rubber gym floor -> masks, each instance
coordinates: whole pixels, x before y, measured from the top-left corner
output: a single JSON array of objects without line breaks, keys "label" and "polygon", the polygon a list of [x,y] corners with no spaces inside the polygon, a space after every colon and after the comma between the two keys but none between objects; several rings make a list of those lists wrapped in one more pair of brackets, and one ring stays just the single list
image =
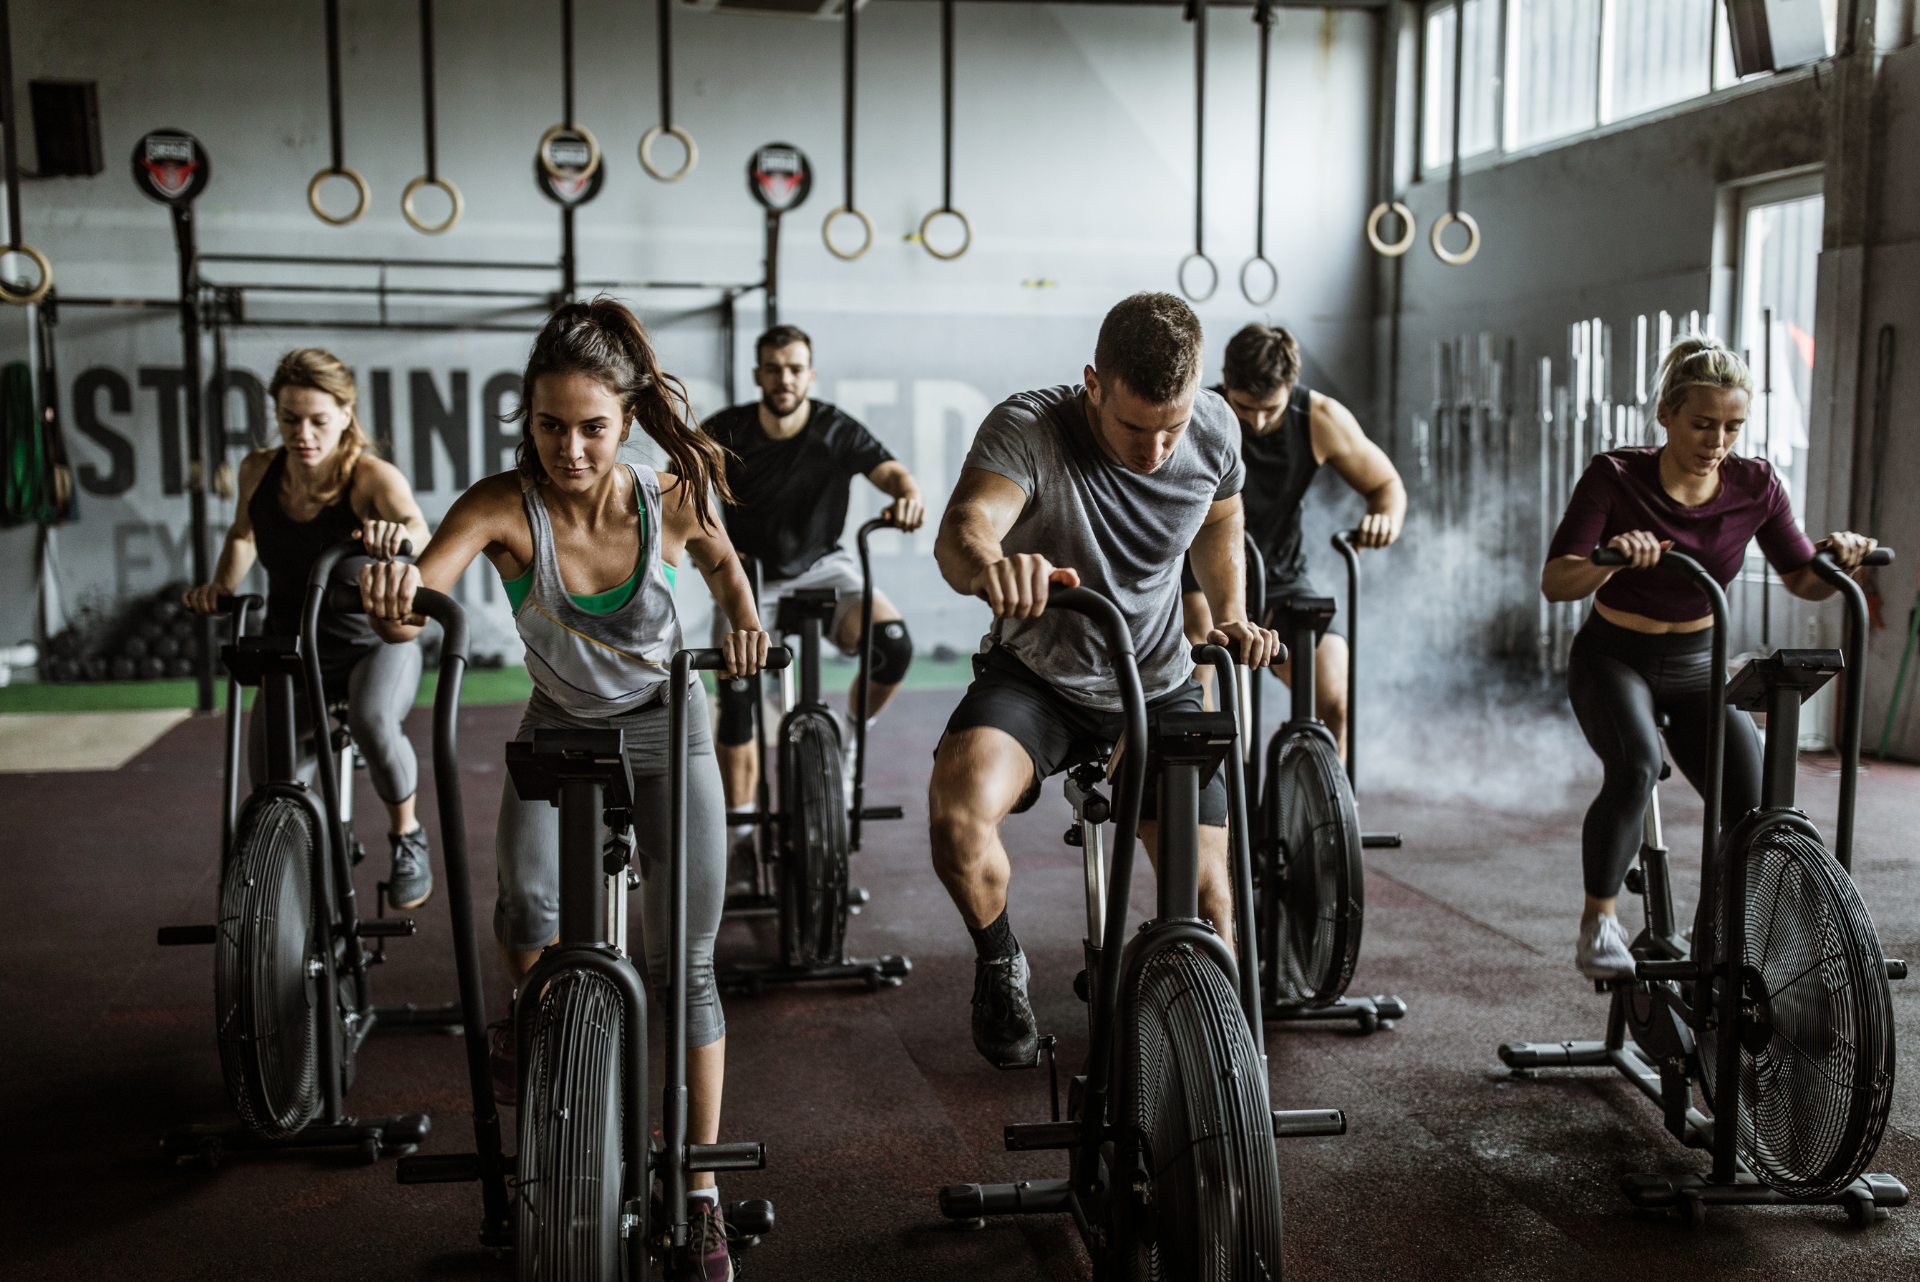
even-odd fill
[{"label": "rubber gym floor", "polygon": [[[1346,1109],[1349,1135],[1281,1145],[1289,1279],[1920,1278],[1920,1207],[1861,1232],[1837,1208],[1715,1209],[1699,1233],[1636,1216],[1615,1191],[1626,1172],[1703,1170],[1704,1158],[1670,1141],[1643,1097],[1610,1074],[1564,1071],[1518,1080],[1496,1066],[1500,1041],[1598,1036],[1606,1005],[1570,967],[1578,904],[1578,824],[1596,773],[1563,719],[1547,716],[1525,736],[1477,718],[1427,723],[1418,739],[1375,749],[1426,767],[1421,790],[1362,792],[1364,826],[1404,832],[1405,849],[1369,852],[1367,937],[1353,991],[1403,995],[1410,1017],[1370,1038],[1333,1026],[1267,1029],[1274,1106]],[[367,1168],[344,1152],[232,1158],[214,1174],[162,1165],[156,1144],[170,1126],[229,1117],[213,1043],[210,959],[205,949],[154,947],[155,927],[205,921],[214,896],[220,723],[199,717],[178,725],[116,773],[0,774],[7,837],[0,872],[1,1125],[9,1139],[5,1274],[25,1279],[473,1278],[511,1275],[478,1250],[475,1186],[399,1187],[390,1160]],[[874,902],[852,927],[855,952],[909,952],[916,968],[904,987],[877,993],[819,985],[730,1000],[726,1138],[764,1140],[769,1168],[727,1178],[727,1196],[772,1198],[779,1227],[742,1261],[747,1279],[1074,1279],[1088,1266],[1067,1218],[1001,1219],[968,1233],[939,1218],[935,1195],[945,1182],[1053,1177],[1058,1157],[1002,1151],[1002,1125],[1047,1117],[1046,1073],[996,1073],[974,1054],[966,1028],[972,972],[969,942],[925,860],[924,791],[931,747],[957,691],[908,691],[875,735],[873,800],[905,803],[907,822],[875,825],[853,871]],[[1067,816],[1056,785],[1005,829],[1015,864],[1015,925],[1035,963],[1034,1003],[1069,1072],[1085,1049],[1083,1008],[1069,991],[1083,926],[1077,853],[1060,842]],[[1920,957],[1920,768],[1877,763],[1862,781],[1857,874],[1890,956]],[[349,1105],[357,1113],[431,1112],[430,1152],[469,1150],[461,1043],[444,1035],[399,1032],[368,1043]],[[490,906],[500,752],[518,707],[470,706],[463,717],[466,800],[484,939]],[[1920,1185],[1920,980],[1895,986],[1903,1073],[1877,1168]],[[376,977],[381,1001],[450,1001],[455,989],[443,893]],[[1693,899],[1698,804],[1683,786],[1665,790],[1683,906]],[[1836,791],[1828,759],[1802,758],[1802,802],[1829,832]],[[729,924],[721,947],[737,956],[757,947],[745,927]],[[361,789],[362,832],[380,832],[376,803]],[[418,709],[408,725],[426,757],[428,714]],[[384,861],[370,858],[358,875],[369,898]],[[504,997],[496,960],[489,954],[490,1006]],[[1153,902],[1143,870],[1135,911]]]}]

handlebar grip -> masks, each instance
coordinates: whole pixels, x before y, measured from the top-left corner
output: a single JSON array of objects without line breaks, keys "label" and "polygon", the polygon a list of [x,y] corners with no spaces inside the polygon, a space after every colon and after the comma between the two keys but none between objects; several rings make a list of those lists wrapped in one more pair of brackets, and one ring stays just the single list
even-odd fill
[{"label": "handlebar grip", "polygon": [[1596,566],[1611,567],[1624,566],[1630,564],[1630,558],[1622,551],[1609,547],[1596,547],[1590,555],[1590,562]]},{"label": "handlebar grip", "polygon": [[[726,656],[724,650],[713,648],[684,650],[690,661],[689,665],[692,670],[723,670],[726,666]],[[770,649],[762,670],[777,670],[789,667],[793,660],[792,650],[784,646],[775,646]]]},{"label": "handlebar grip", "polygon": [[1862,565],[1872,567],[1882,567],[1890,564],[1896,559],[1893,549],[1886,547],[1876,547],[1863,558]]},{"label": "handlebar grip", "polygon": [[[1224,647],[1215,646],[1211,643],[1203,643],[1192,647],[1190,654],[1192,661],[1202,666],[1217,662],[1206,652],[1215,649],[1224,649],[1235,665],[1243,665],[1240,642],[1234,640]],[[1269,666],[1278,667],[1286,664],[1290,659],[1288,648],[1284,643],[1279,643]]]},{"label": "handlebar grip", "polygon": [[261,607],[264,603],[264,598],[257,594],[237,594],[233,595],[221,595],[216,598],[216,612],[222,614],[231,614]]},{"label": "handlebar grip", "polygon": [[329,588],[322,601],[328,610],[336,614],[360,614],[364,612],[362,596],[358,588],[350,585],[338,584]]}]

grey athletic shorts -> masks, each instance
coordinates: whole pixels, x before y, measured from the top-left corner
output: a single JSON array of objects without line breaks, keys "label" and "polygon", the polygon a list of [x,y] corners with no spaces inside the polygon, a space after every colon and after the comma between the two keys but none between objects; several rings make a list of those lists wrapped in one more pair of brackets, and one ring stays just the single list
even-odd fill
[{"label": "grey athletic shorts", "polygon": [[[831,588],[837,592],[835,612],[825,632],[826,643],[835,646],[848,617],[859,612],[862,591],[862,579],[858,557],[844,549],[836,548],[823,556],[799,575],[791,579],[763,582],[759,606],[762,628],[771,633],[776,631],[776,602],[797,590]],[[716,606],[713,617],[711,645],[719,647],[731,626],[723,611]],[[855,646],[841,650],[850,658],[858,653],[857,639]]]}]

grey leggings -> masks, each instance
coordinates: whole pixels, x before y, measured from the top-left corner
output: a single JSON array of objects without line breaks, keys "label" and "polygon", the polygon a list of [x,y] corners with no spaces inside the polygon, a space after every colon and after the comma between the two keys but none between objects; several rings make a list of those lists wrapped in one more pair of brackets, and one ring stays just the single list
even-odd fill
[{"label": "grey leggings", "polygon": [[[561,708],[535,689],[515,738],[530,742],[535,728],[623,730],[634,773],[634,832],[642,882],[642,929],[647,971],[658,1000],[666,1001],[670,933],[668,729],[669,708],[663,701],[618,717],[588,720]],[[714,972],[713,951],[725,899],[725,810],[703,691],[696,683],[688,703],[689,755],[687,827],[688,1045],[695,1048],[715,1043],[726,1033]],[[509,776],[503,783],[496,838],[498,884],[494,933],[503,946],[517,952],[537,952],[557,935],[559,874],[558,811],[548,803],[521,801]]]},{"label": "grey leggings", "polygon": [[[354,663],[346,679],[349,730],[367,764],[372,788],[381,801],[394,805],[415,795],[419,772],[415,751],[401,726],[416,697],[422,674],[422,658],[419,644],[380,645]],[[299,778],[310,783],[316,761],[310,745],[311,720],[303,683],[295,682],[296,765]],[[256,788],[266,779],[266,699],[255,697],[248,736],[249,777]],[[337,696],[332,676],[327,679],[329,702]]]}]

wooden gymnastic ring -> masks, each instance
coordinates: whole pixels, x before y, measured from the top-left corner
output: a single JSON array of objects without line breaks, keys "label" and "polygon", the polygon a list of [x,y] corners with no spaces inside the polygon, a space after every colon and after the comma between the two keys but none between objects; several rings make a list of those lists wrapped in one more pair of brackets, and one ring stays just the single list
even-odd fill
[{"label": "wooden gymnastic ring", "polygon": [[[1417,236],[1417,222],[1410,208],[1400,201],[1384,202],[1375,205],[1369,216],[1366,226],[1367,237],[1374,251],[1385,257],[1397,257],[1405,254],[1413,245]],[[1402,219],[1405,229],[1404,234],[1397,242],[1387,242],[1380,237],[1379,226],[1384,217],[1390,213],[1397,215]]]},{"label": "wooden gymnastic ring", "polygon": [[4,279],[0,279],[0,302],[16,306],[27,306],[39,303],[52,288],[53,278],[51,264],[45,255],[30,245],[22,244],[16,247],[0,247],[0,257],[10,253],[24,254],[35,262],[40,272],[40,282],[32,289],[23,293],[17,293],[8,288]]},{"label": "wooden gymnastic ring", "polygon": [[[1220,279],[1218,269],[1212,259],[1197,249],[1182,260],[1177,275],[1177,279],[1181,289],[1188,299],[1194,302],[1205,302],[1216,292]],[[1204,263],[1211,273],[1211,282],[1206,292],[1196,293],[1189,288],[1185,279],[1188,267],[1196,260]]]},{"label": "wooden gymnastic ring", "polygon": [[[920,242],[929,254],[943,261],[952,261],[964,255],[971,246],[972,234],[970,220],[959,210],[944,206],[930,211],[921,222],[918,233]],[[933,221],[943,214],[950,215],[960,220],[965,234],[962,246],[951,252],[943,252],[934,248],[928,238],[928,230]]]},{"label": "wooden gymnastic ring", "polygon": [[[551,127],[542,135],[537,153],[542,168],[553,178],[578,180],[592,177],[602,162],[601,149],[594,135],[585,126],[560,124]],[[553,142],[566,133],[576,134],[587,143],[589,151],[589,158],[585,166],[573,173],[565,172],[569,167],[559,165],[552,160],[550,149]]]},{"label": "wooden gymnastic ring", "polygon": [[[663,182],[677,182],[691,172],[697,162],[698,156],[697,146],[689,134],[678,125],[655,125],[644,133],[639,145],[639,158],[643,168],[652,177]],[[651,160],[651,146],[662,137],[669,135],[678,139],[686,150],[686,158],[681,168],[670,173],[658,169]]]},{"label": "wooden gymnastic ring", "polygon": [[[1239,275],[1239,284],[1243,294],[1249,303],[1255,306],[1264,306],[1276,296],[1280,283],[1280,274],[1276,266],[1263,255],[1256,254],[1244,264]],[[1247,281],[1248,273],[1257,264],[1264,264],[1272,275],[1272,286],[1263,296],[1256,298],[1248,287]]]},{"label": "wooden gymnastic ring", "polygon": [[[822,225],[822,239],[831,254],[843,261],[852,261],[864,255],[871,247],[875,236],[870,219],[860,209],[841,206],[830,211]],[[865,232],[865,239],[859,248],[852,252],[844,252],[833,243],[830,232],[835,220],[844,215],[859,219]]]},{"label": "wooden gymnastic ring", "polygon": [[[307,197],[311,211],[322,221],[333,226],[344,226],[356,222],[365,214],[370,204],[370,188],[365,179],[355,170],[345,167],[337,169],[329,168],[317,172],[310,181],[307,191]],[[322,205],[319,198],[320,188],[326,179],[337,176],[348,179],[356,187],[358,198],[355,208],[347,215],[335,216],[328,213]]]},{"label": "wooden gymnastic ring", "polygon": [[[441,234],[452,228],[461,218],[464,208],[464,200],[457,186],[444,178],[421,175],[410,181],[403,193],[402,209],[403,215],[411,226],[424,234]],[[451,199],[452,209],[448,217],[443,223],[436,225],[425,224],[417,216],[412,208],[415,195],[424,187],[435,187],[444,191]]]},{"label": "wooden gymnastic ring", "polygon": [[[1471,215],[1463,211],[1445,213],[1433,223],[1430,233],[1430,244],[1436,256],[1449,265],[1462,265],[1472,260],[1478,253],[1481,243],[1481,233],[1476,222]],[[1445,227],[1456,221],[1468,229],[1470,239],[1466,248],[1457,254],[1444,248],[1442,234]]]}]

